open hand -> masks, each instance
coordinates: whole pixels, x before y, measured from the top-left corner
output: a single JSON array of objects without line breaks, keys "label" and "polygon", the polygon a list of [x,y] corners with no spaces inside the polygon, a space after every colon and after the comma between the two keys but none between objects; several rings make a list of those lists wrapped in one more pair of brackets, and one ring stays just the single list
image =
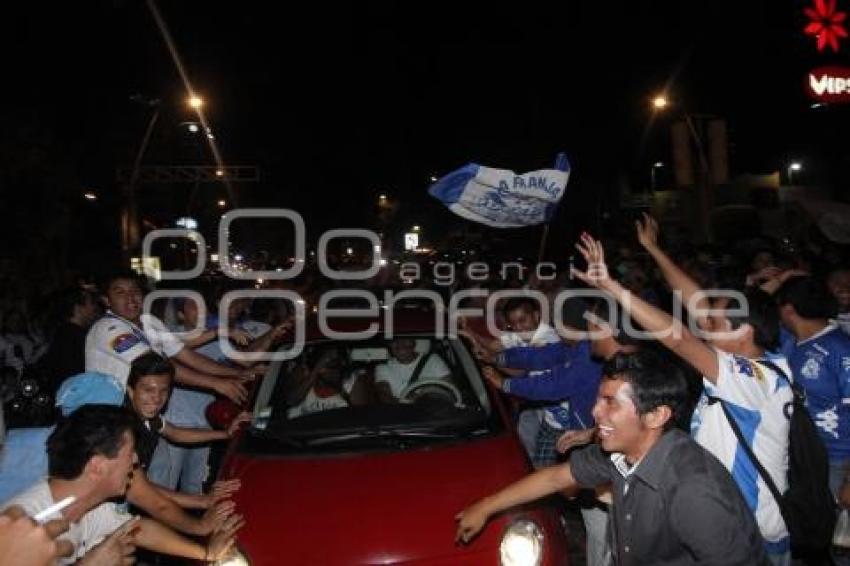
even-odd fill
[{"label": "open hand", "polygon": [[659,229],[657,221],[653,217],[646,213],[642,213],[643,220],[636,220],[635,222],[638,240],[643,247],[648,251],[658,248],[658,239]]},{"label": "open hand", "polygon": [[211,533],[219,529],[230,516],[232,516],[235,510],[235,502],[228,500],[224,501],[220,501],[212,505],[204,514],[201,519],[201,523],[203,526],[203,532],[207,534]]},{"label": "open hand", "polygon": [[583,272],[573,268],[572,273],[582,281],[591,287],[604,288],[611,280],[605,260],[603,247],[600,241],[595,239],[587,233],[583,233],[579,242],[576,247],[585,259],[587,263],[587,271]]},{"label": "open hand", "polygon": [[245,423],[249,423],[253,419],[253,414],[249,412],[243,411],[231,422],[227,429],[227,435],[232,438],[235,434]]},{"label": "open hand", "polygon": [[584,445],[592,442],[595,433],[595,429],[586,429],[582,430],[569,430],[559,437],[556,444],[556,448],[559,453],[563,453],[574,447]]},{"label": "open hand", "polygon": [[217,561],[226,557],[231,551],[235,542],[235,536],[237,531],[243,527],[245,523],[244,518],[240,515],[231,515],[213,534],[210,538],[207,545],[206,559],[209,561]]},{"label": "open hand", "polygon": [[208,495],[212,498],[213,503],[228,499],[241,488],[241,480],[237,479],[230,480],[221,480],[214,482]]}]

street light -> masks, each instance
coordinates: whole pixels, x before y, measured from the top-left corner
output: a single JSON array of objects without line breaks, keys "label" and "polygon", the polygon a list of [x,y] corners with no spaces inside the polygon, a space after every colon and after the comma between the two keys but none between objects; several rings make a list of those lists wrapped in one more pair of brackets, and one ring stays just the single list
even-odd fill
[{"label": "street light", "polygon": [[660,161],[654,163],[651,169],[651,190],[654,192],[656,188],[656,170],[660,168],[664,167],[664,163]]},{"label": "street light", "polygon": [[222,199],[218,201],[218,205],[221,209],[222,208],[226,207],[226,201]]},{"label": "street light", "polygon": [[793,173],[798,172],[802,170],[802,163],[794,161],[790,163],[788,167],[788,184],[793,186]]},{"label": "street light", "polygon": [[187,100],[188,105],[192,108],[196,110],[200,109],[204,103],[203,99],[195,95],[191,95]]},{"label": "street light", "polygon": [[84,198],[90,201],[94,201],[97,200],[97,195],[92,191],[87,191],[83,194]]},{"label": "street light", "polygon": [[132,253],[139,247],[140,233],[137,204],[135,192],[139,177],[141,164],[160,114],[161,108],[161,99],[147,99],[141,95],[137,94],[130,97],[133,102],[140,104],[151,110],[151,115],[135,156],[133,167],[129,180],[123,187],[123,203],[121,213],[122,250],[125,260],[129,260]]},{"label": "street light", "polygon": [[[691,114],[685,109],[680,106],[681,112],[697,151],[699,166],[696,186],[699,210],[699,224],[702,237],[708,242],[712,241],[710,218],[711,201],[710,188],[710,171],[702,137],[695,127]],[[653,111],[660,112],[671,106],[671,102],[664,93],[655,96],[652,101]]]}]

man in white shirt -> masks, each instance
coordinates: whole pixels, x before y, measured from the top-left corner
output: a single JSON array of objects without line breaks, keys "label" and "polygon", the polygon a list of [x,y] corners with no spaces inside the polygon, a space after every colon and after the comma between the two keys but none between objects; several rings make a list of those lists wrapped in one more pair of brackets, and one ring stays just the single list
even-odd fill
[{"label": "man in white shirt", "polygon": [[[438,354],[430,352],[416,352],[416,340],[409,338],[396,338],[390,343],[389,350],[392,357],[385,363],[375,367],[375,382],[379,399],[385,402],[391,402],[399,400],[401,395],[414,379],[418,382],[437,379],[446,381],[450,379],[450,369]],[[427,355],[427,360],[422,358]]]},{"label": "man in white shirt", "polygon": [[16,506],[33,516],[67,497],[73,497],[74,501],[65,508],[50,515],[46,519],[67,519],[70,528],[59,539],[69,541],[75,549],[70,558],[60,561],[61,564],[86,564],[108,565],[130,563],[135,546],[161,553],[198,560],[218,560],[226,556],[234,542],[234,534],[243,524],[241,517],[232,516],[212,534],[205,546],[183,537],[156,521],[148,518],[137,520],[109,499],[125,496],[132,478],[136,459],[134,430],[136,425],[135,417],[122,406],[91,404],[78,408],[59,423],[48,439],[48,476],[4,504],[4,508]]},{"label": "man in white shirt", "polygon": [[133,517],[108,500],[125,494],[131,477],[135,460],[133,422],[129,414],[119,407],[100,405],[90,405],[59,425],[48,441],[49,467],[49,479],[43,479],[6,503],[4,507],[16,505],[32,516],[71,495],[77,499],[61,512],[54,513],[49,519],[68,519],[70,529],[59,538],[71,542],[75,550],[71,558],[59,560],[63,564],[70,564],[81,558]]},{"label": "man in white shirt", "polygon": [[104,373],[113,376],[125,385],[131,362],[142,353],[152,350],[175,361],[177,383],[212,391],[241,404],[247,395],[243,382],[253,376],[252,370],[231,368],[215,362],[185,347],[182,341],[168,331],[160,320],[149,314],[142,314],[143,293],[137,277],[133,272],[117,273],[107,280],[103,289],[108,309],[107,313],[92,325],[86,338],[86,371]]}]

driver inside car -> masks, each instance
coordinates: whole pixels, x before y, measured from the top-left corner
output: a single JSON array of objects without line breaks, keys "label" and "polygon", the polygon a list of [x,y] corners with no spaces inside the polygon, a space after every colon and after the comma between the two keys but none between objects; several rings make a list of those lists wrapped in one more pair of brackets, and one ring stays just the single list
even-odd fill
[{"label": "driver inside car", "polygon": [[300,364],[292,371],[293,385],[288,401],[288,415],[290,419],[322,411],[366,404],[367,398],[363,390],[360,371],[348,371],[345,354],[336,348],[323,350],[311,370],[306,362]]},{"label": "driver inside car", "polygon": [[439,355],[429,351],[425,353],[416,351],[416,340],[409,338],[396,338],[390,342],[389,347],[390,356],[386,363],[375,366],[375,387],[378,399],[382,402],[396,402],[401,399],[405,391],[413,384],[436,380],[449,382],[451,373],[450,369]]}]

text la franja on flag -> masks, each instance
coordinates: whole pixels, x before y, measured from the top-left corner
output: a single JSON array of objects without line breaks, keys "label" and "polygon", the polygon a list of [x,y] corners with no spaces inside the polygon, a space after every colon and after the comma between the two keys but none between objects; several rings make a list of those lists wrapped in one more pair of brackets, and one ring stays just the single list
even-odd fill
[{"label": "text la franja on flag", "polygon": [[491,168],[471,163],[444,176],[430,186],[429,194],[440,200],[452,211],[461,217],[493,227],[506,228],[530,226],[548,222],[565,192],[570,173],[570,166],[565,154],[561,153],[556,159],[555,168],[538,170],[522,174],[518,174],[511,170]]}]

